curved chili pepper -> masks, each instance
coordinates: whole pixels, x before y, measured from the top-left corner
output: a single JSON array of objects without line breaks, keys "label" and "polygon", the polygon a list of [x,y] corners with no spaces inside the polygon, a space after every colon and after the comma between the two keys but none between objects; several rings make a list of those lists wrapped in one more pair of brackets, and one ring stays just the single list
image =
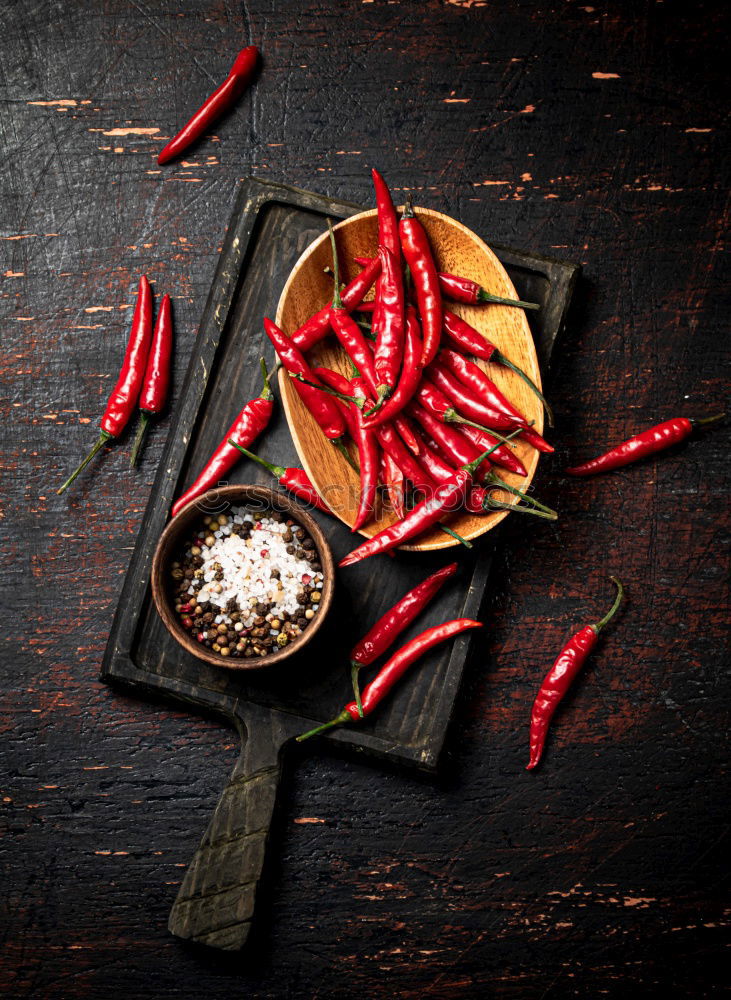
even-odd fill
[{"label": "curved chili pepper", "polygon": [[400,263],[401,253],[398,219],[389,189],[384,179],[377,169],[373,168],[371,172],[375,191],[378,221],[378,244],[389,249],[396,259],[396,263]]},{"label": "curved chili pepper", "polygon": [[296,467],[284,467],[273,464],[248,450],[231,439],[227,442],[239,452],[267,469],[277,480],[279,484],[308,504],[317,508],[329,514],[333,513],[319,495],[312,484],[304,470]]},{"label": "curved chili pepper", "polygon": [[401,520],[379,532],[342,559],[338,565],[343,568],[376,554],[388,551],[423,533],[438,522],[447,513],[452,513],[463,506],[467,490],[472,481],[475,471],[488,456],[489,451],[478,457],[475,461],[460,468],[451,479],[437,487],[433,494],[420,502]]},{"label": "curved chili pepper", "polygon": [[[350,313],[362,304],[363,299],[373,285],[380,272],[380,259],[376,257],[342,290],[341,297],[343,307]],[[308,350],[325,337],[330,328],[330,320],[331,304],[327,304],[310,318],[291,335],[292,342],[303,352]]]},{"label": "curved chili pepper", "polygon": [[164,165],[176,157],[204,134],[214,122],[220,118],[239,98],[254,74],[258,58],[258,49],[254,46],[248,46],[239,53],[225,81],[209,96],[181,130],[170,140],[156,158],[159,165]]},{"label": "curved chili pepper", "polygon": [[294,385],[303,402],[325,434],[331,441],[339,441],[346,430],[342,414],[333,401],[321,388],[317,388],[317,378],[301,352],[275,323],[265,317],[264,322],[265,331],[285,368],[290,374],[301,377],[294,379]]},{"label": "curved chili pepper", "polygon": [[147,277],[142,275],[139,282],[136,304],[129,337],[122,366],[116,383],[109,396],[100,424],[101,428],[99,438],[87,456],[57,491],[58,496],[66,490],[106,443],[118,437],[129,421],[136,406],[144,378],[152,334],[152,294]]},{"label": "curved chili pepper", "polygon": [[380,478],[382,484],[386,490],[392,511],[399,520],[403,518],[405,513],[404,501],[405,497],[405,478],[403,474],[387,452],[381,451],[380,455],[381,465]]},{"label": "curved chili pepper", "polygon": [[594,459],[577,466],[566,469],[566,473],[573,476],[588,476],[618,468],[635,462],[672,446],[686,439],[692,432],[694,427],[715,422],[723,418],[726,414],[719,414],[711,417],[700,419],[691,419],[683,417],[674,418],[654,426],[630,438]]},{"label": "curved chili pepper", "polygon": [[[469,629],[482,627],[482,623],[469,619],[457,619],[428,629],[408,642],[389,658],[375,678],[363,691],[362,707],[363,715],[369,715],[385,697],[410,666],[435,646]],[[340,714],[330,721],[315,728],[297,737],[298,742],[345,722],[358,721],[360,717],[357,703],[355,701],[348,704]]]},{"label": "curved chili pepper", "polygon": [[160,413],[167,400],[170,377],[170,366],[173,342],[173,333],[170,296],[166,293],[162,300],[152,339],[142,388],[138,402],[140,417],[130,460],[131,468],[136,465],[151,417]]},{"label": "curved chili pepper", "polygon": [[261,395],[246,403],[233,422],[197,478],[185,493],[172,505],[172,517],[176,516],[181,510],[197,498],[224,481],[227,474],[239,460],[238,448],[250,446],[269,424],[273,410],[273,397],[270,387],[263,357],[260,362],[264,382]]},{"label": "curved chili pepper", "polygon": [[554,416],[551,408],[541,391],[532,379],[526,373],[507,358],[497,347],[457,314],[445,309],[444,311],[443,328],[447,338],[463,350],[483,360],[499,364],[506,367],[523,380],[534,393],[541,402],[544,408],[549,426],[554,427]]},{"label": "curved chili pepper", "polygon": [[[513,451],[506,447],[494,452],[491,459],[493,463],[521,477],[527,476],[527,471],[521,461]],[[467,437],[481,450],[489,447],[496,442],[495,436],[471,424],[462,424],[460,428],[463,434]]]},{"label": "curved chili pepper", "polygon": [[412,454],[418,455],[420,450],[420,444],[415,434],[410,420],[402,413],[392,420],[393,425]]},{"label": "curved chili pepper", "polygon": [[526,769],[530,770],[536,767],[540,760],[551,720],[556,709],[568,690],[590,652],[596,643],[601,630],[613,617],[620,605],[624,592],[621,582],[615,577],[610,578],[617,588],[617,594],[613,605],[609,612],[597,623],[586,626],[575,633],[562,650],[552,667],[543,680],[532,708],[530,727],[530,758]]},{"label": "curved chili pepper", "polygon": [[379,385],[379,377],[376,371],[372,350],[359,327],[344,308],[341,300],[339,280],[339,264],[334,232],[329,219],[328,224],[333,257],[334,290],[330,314],[330,325],[338,340],[366,381],[370,390],[376,394],[379,400],[389,391],[388,387]]},{"label": "curved chili pepper", "polygon": [[422,364],[427,365],[432,361],[438,351],[442,333],[443,311],[438,275],[427,235],[422,225],[415,216],[409,199],[404,209],[399,225],[401,244],[405,260],[410,270],[422,325],[424,341]]},{"label": "curved chili pepper", "polygon": [[[540,310],[540,304],[497,296],[488,292],[474,280],[438,271],[439,284],[443,296],[457,302],[473,305],[486,303],[499,304],[533,310]],[[358,256],[354,258],[355,262],[361,266],[366,266],[373,258]]]},{"label": "curved chili pepper", "polygon": [[375,366],[378,373],[380,395],[384,395],[385,387],[392,391],[397,382],[404,352],[404,332],[405,310],[404,292],[400,265],[389,247],[380,246],[378,252],[381,263],[381,273],[378,286],[379,299],[378,324],[374,316],[373,331],[376,335]]},{"label": "curved chili pepper", "polygon": [[401,413],[416,392],[422,375],[421,358],[423,350],[418,321],[415,309],[409,305],[407,315],[406,332],[402,368],[395,391],[380,409],[368,411],[365,415],[365,427],[372,428],[392,420]]}]

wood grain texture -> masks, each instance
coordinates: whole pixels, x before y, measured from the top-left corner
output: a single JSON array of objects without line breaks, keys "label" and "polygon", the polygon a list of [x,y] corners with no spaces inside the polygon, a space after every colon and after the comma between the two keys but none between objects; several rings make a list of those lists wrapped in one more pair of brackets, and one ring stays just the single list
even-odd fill
[{"label": "wood grain texture", "polygon": [[[343,521],[351,526],[355,521],[359,500],[359,476],[340,453],[334,449],[301,399],[285,368],[278,373],[282,402],[299,459],[316,488]],[[416,215],[427,233],[438,270],[470,278],[495,295],[516,298],[517,293],[503,265],[488,246],[465,226],[439,212],[416,209]],[[328,232],[324,233],[309,247],[295,265],[283,289],[277,307],[277,323],[289,335],[332,299],[332,280],[324,271],[333,262]],[[541,376],[534,343],[524,310],[501,306],[471,306],[448,303],[451,309],[472,325],[540,386]],[[376,210],[368,210],[338,224],[335,228],[339,259],[343,262],[341,280],[348,283],[359,271],[354,258],[374,256],[378,245]],[[498,365],[479,362],[505,396],[539,432],[543,429],[543,406],[516,373]],[[463,514],[450,519],[450,526],[462,537],[472,542],[508,517],[508,511],[485,516]],[[331,336],[311,351],[312,363],[348,374],[350,366],[347,354]],[[528,473],[524,478],[505,473],[501,476],[512,487],[529,490],[540,454],[519,438],[512,448]],[[458,547],[460,543],[436,527],[410,544],[401,547],[402,551],[429,551]],[[379,505],[372,520],[358,533],[369,538],[396,522],[396,515]],[[501,502],[515,503],[517,498],[503,491],[498,495]],[[357,462],[357,449],[351,447],[352,456]]]},{"label": "wood grain texture", "polygon": [[[333,997],[372,998],[712,997],[727,977],[719,959],[729,939],[725,881],[728,867],[727,686],[729,428],[720,426],[658,459],[588,484],[563,479],[559,470],[672,413],[709,414],[727,394],[728,302],[723,281],[728,181],[724,167],[727,5],[476,3],[433,0],[348,5],[172,0],[18,4],[5,1],[0,118],[4,156],[0,364],[3,620],[2,751],[3,992],[13,998]],[[219,722],[114,693],[95,679],[170,418],[154,428],[141,470],[128,470],[129,438],[107,453],[68,499],[53,492],[87,447],[122,354],[140,271],[173,296],[177,334],[175,399],[179,393],[240,177],[254,174],[367,204],[371,163],[397,188],[417,187],[419,201],[459,219],[486,240],[583,261],[585,275],[548,389],[556,414],[556,456],[541,465],[542,497],[561,512],[555,528],[508,521],[499,590],[491,593],[439,781],[377,767],[349,756],[293,757],[273,830],[279,861],[267,872],[262,934],[248,959],[225,962],[175,940],[165,928],[168,911],[238,753],[238,737]],[[543,769],[524,775],[527,715],[534,687],[566,635],[605,604],[610,571],[627,581],[630,599],[556,720]],[[158,173],[155,153],[230,66],[232,51],[252,38],[266,54],[260,79],[232,114],[180,164]]]}]

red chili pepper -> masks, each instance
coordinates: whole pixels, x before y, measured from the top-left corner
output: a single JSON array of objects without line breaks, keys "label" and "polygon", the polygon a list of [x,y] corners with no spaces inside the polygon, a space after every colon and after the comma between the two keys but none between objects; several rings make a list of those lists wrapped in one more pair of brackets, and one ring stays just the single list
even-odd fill
[{"label": "red chili pepper", "polygon": [[404,501],[405,497],[405,477],[396,464],[386,452],[381,451],[381,470],[380,475],[381,481],[387,492],[391,509],[399,520],[403,518],[405,513]]},{"label": "red chili pepper", "polygon": [[438,351],[442,333],[443,311],[438,275],[427,236],[423,227],[415,216],[409,199],[404,210],[399,226],[402,250],[411,273],[424,337],[422,364],[427,365],[432,361]]},{"label": "red chili pepper", "polygon": [[[439,284],[443,296],[457,302],[473,305],[488,303],[499,304],[533,310],[539,310],[541,304],[498,296],[489,293],[478,283],[470,279],[443,272],[438,272]],[[373,258],[358,256],[354,258],[355,262],[361,266],[366,266]]]},{"label": "red chili pepper", "polygon": [[318,381],[313,371],[301,352],[276,324],[265,317],[264,328],[286,370],[291,374],[308,380],[304,382],[294,379],[294,385],[302,400],[329,440],[338,441],[346,431],[342,414],[328,395],[320,389],[316,388]]},{"label": "red chili pepper", "polygon": [[[378,480],[380,456],[378,443],[373,432],[364,429],[362,411],[357,405],[347,407],[349,431],[358,448],[359,458],[359,468],[361,487],[359,505],[352,531],[357,531],[370,519],[374,510]],[[357,397],[366,399],[366,390],[362,380],[355,377],[351,382],[340,373],[324,368],[316,368],[315,373],[325,384],[346,396],[351,396],[355,402]]]},{"label": "red chili pepper", "polygon": [[574,476],[588,476],[618,468],[635,462],[672,446],[686,439],[692,432],[694,427],[711,423],[722,419],[726,414],[719,414],[705,419],[691,419],[683,417],[674,418],[654,426],[627,440],[594,459],[577,466],[566,469],[567,474]]},{"label": "red chili pepper", "polygon": [[263,358],[260,361],[264,382],[261,395],[246,403],[233,422],[194,483],[172,506],[172,517],[176,516],[181,510],[204,493],[224,482],[227,474],[239,460],[239,453],[231,441],[240,447],[250,446],[269,424],[273,410],[273,399]]},{"label": "red chili pepper", "polygon": [[[487,429],[459,415],[445,394],[432,383],[427,377],[423,377],[416,398],[428,413],[435,417],[442,423],[458,426],[452,428],[463,436],[466,427],[471,426],[480,431],[487,434]],[[491,431],[492,443],[503,441],[495,450],[494,455],[499,459],[499,463],[513,471],[517,460],[509,449],[504,444],[505,438],[496,431]],[[468,435],[471,441],[473,435]]]},{"label": "red chili pepper", "polygon": [[173,343],[173,332],[170,296],[166,294],[162,299],[153,335],[145,372],[143,385],[138,402],[140,416],[130,461],[131,468],[135,466],[143,443],[150,419],[161,412],[167,400],[170,378],[170,366]]},{"label": "red chili pepper", "polygon": [[[330,328],[330,319],[331,305],[328,303],[293,333],[291,337],[292,342],[303,352],[308,350],[327,335]],[[350,313],[362,304],[363,299],[373,285],[380,272],[380,259],[376,257],[345,288],[341,293],[343,307]]]},{"label": "red chili pepper", "polygon": [[152,294],[147,277],[143,275],[140,279],[135,310],[130,333],[122,366],[116,383],[110,394],[100,423],[101,429],[99,438],[87,456],[72,474],[56,492],[60,495],[66,490],[106,443],[119,436],[129,421],[136,406],[144,378],[152,334]]},{"label": "red chili pepper", "polygon": [[619,607],[623,597],[623,586],[617,578],[611,577],[618,590],[614,604],[606,616],[596,623],[586,626],[574,634],[562,650],[551,669],[545,677],[533,704],[530,725],[530,758],[526,769],[530,770],[536,767],[541,757],[552,716],[580,670],[588,655],[596,643],[601,630],[611,619]]},{"label": "red chili pepper", "polygon": [[433,494],[420,502],[400,521],[382,530],[350,553],[338,564],[341,569],[378,553],[389,551],[419,535],[440,521],[445,514],[454,512],[463,506],[467,490],[472,480],[475,470],[490,453],[485,453],[469,464],[464,466],[455,473],[452,479],[437,487]]},{"label": "red chili pepper", "polygon": [[379,378],[381,395],[385,394],[382,387],[392,390],[397,383],[404,351],[405,300],[400,265],[396,257],[387,247],[381,246],[378,251],[381,262],[381,273],[379,281],[379,308],[377,325],[374,318],[373,331],[376,335],[375,365]]},{"label": "red chili pepper", "polygon": [[[470,619],[457,619],[428,629],[408,642],[389,658],[375,678],[364,690],[362,702],[363,715],[369,715],[385,697],[410,666],[435,646],[468,629],[483,627],[481,623]],[[342,712],[332,720],[296,738],[298,742],[345,722],[358,721],[360,717],[357,702],[348,703]]]},{"label": "red chili pepper", "polygon": [[448,339],[464,351],[486,361],[500,364],[512,371],[525,382],[541,402],[545,410],[549,426],[553,427],[554,419],[552,410],[540,389],[526,373],[512,362],[492,343],[467,322],[453,312],[444,309],[444,332]]},{"label": "red chili pepper", "polygon": [[[471,441],[465,437],[457,427],[445,424],[417,402],[413,401],[408,408],[408,412],[434,440],[443,458],[451,464],[461,466],[472,462],[480,453]],[[480,470],[480,475],[486,474],[489,470],[489,460]]]},{"label": "red chili pepper", "polygon": [[400,263],[401,253],[398,219],[389,189],[381,174],[374,167],[371,172],[375,191],[378,220],[378,244],[389,249],[396,259],[396,263]]},{"label": "red chili pepper", "polygon": [[[527,476],[527,471],[521,461],[513,451],[505,447],[495,451],[491,458],[493,463],[521,477]],[[467,437],[481,450],[488,448],[497,441],[493,435],[470,424],[462,424],[460,430]]]},{"label": "red chili pepper", "polygon": [[[428,376],[438,388],[459,407],[460,411],[471,419],[495,429],[506,430],[527,426],[527,420],[509,402],[477,365],[455,352],[440,352],[440,356],[433,362],[428,371]],[[454,371],[455,366],[459,368],[460,376]],[[449,355],[460,361],[453,362]]]},{"label": "red chili pepper", "polygon": [[407,314],[406,335],[401,373],[394,393],[379,410],[366,412],[365,426],[371,428],[392,420],[399,415],[414,395],[418,387],[422,374],[421,359],[423,348],[417,316],[414,308],[409,305]]},{"label": "red chili pepper", "polygon": [[522,308],[528,310],[540,310],[540,304],[493,295],[473,280],[448,273],[439,273],[440,285],[443,295],[455,301],[473,305],[487,303],[498,304]]},{"label": "red chili pepper", "polygon": [[317,508],[329,514],[333,513],[317,492],[304,470],[296,467],[284,467],[273,464],[239,445],[234,440],[228,441],[237,451],[266,468],[277,480],[285,488],[309,505]]},{"label": "red chili pepper", "polygon": [[414,455],[418,455],[420,450],[420,443],[414,432],[411,421],[402,413],[395,417],[392,423],[406,445]]},{"label": "red chili pepper", "polygon": [[369,388],[380,401],[389,390],[389,387],[380,385],[371,347],[357,324],[350,316],[343,306],[340,293],[338,257],[334,233],[329,219],[328,222],[333,258],[334,290],[330,315],[330,324],[338,340],[358,370],[363,375]]},{"label": "red chili pepper", "polygon": [[390,424],[376,428],[375,432],[379,445],[392,459],[407,479],[411,481],[415,488],[427,496],[432,496],[437,486],[436,482],[427,474],[405,446],[395,429]]},{"label": "red chili pepper", "polygon": [[248,46],[239,53],[226,79],[204,102],[187,123],[167,144],[159,154],[157,161],[159,165],[164,165],[176,157],[208,131],[209,127],[225,113],[239,98],[254,74],[258,58],[258,49],[254,46]]}]

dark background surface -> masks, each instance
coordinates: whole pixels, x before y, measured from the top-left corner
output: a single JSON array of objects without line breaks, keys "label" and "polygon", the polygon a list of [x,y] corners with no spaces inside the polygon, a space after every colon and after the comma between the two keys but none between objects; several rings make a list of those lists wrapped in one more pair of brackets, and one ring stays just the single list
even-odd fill
[{"label": "dark background surface", "polygon": [[[568,482],[560,468],[669,415],[707,415],[726,406],[728,303],[721,294],[727,193],[723,132],[727,86],[723,5],[648,3],[315,2],[6,2],[2,3],[2,342],[0,356],[3,623],[2,764],[2,989],[11,997],[487,997],[708,996],[721,981],[720,955],[728,940],[727,692],[728,426],[718,427],[657,460],[590,482]],[[120,359],[140,271],[173,296],[177,331],[176,388],[180,387],[238,181],[249,173],[370,204],[369,166],[379,165],[396,190],[412,189],[420,203],[453,214],[488,240],[583,262],[584,275],[548,388],[557,414],[556,455],[539,468],[537,489],[562,514],[556,526],[510,523],[492,584],[485,629],[466,679],[439,779],[309,750],[289,759],[256,939],[248,954],[230,960],[184,946],[166,933],[167,911],[238,751],[234,734],[215,722],[121,696],[96,681],[110,622],[169,421],[153,432],[142,470],[129,472],[127,445],[107,454],[67,498],[54,490],[91,441]],[[607,608],[610,572],[626,580],[629,602],[558,715],[543,768],[527,775],[527,719],[535,687],[570,631]],[[236,50],[252,38],[267,59],[260,80],[210,139],[170,168],[155,165],[162,142],[226,73]]]}]

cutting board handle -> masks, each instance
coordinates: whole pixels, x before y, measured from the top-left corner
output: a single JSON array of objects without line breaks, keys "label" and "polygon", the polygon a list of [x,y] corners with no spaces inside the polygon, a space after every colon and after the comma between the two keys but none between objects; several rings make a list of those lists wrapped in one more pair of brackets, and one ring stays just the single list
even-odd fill
[{"label": "cutting board handle", "polygon": [[256,892],[264,861],[266,845],[281,772],[281,749],[288,735],[267,710],[248,705],[241,721],[246,731],[241,753],[183,881],[169,918],[168,928],[175,936],[227,951],[238,951],[247,940],[254,912]]}]

